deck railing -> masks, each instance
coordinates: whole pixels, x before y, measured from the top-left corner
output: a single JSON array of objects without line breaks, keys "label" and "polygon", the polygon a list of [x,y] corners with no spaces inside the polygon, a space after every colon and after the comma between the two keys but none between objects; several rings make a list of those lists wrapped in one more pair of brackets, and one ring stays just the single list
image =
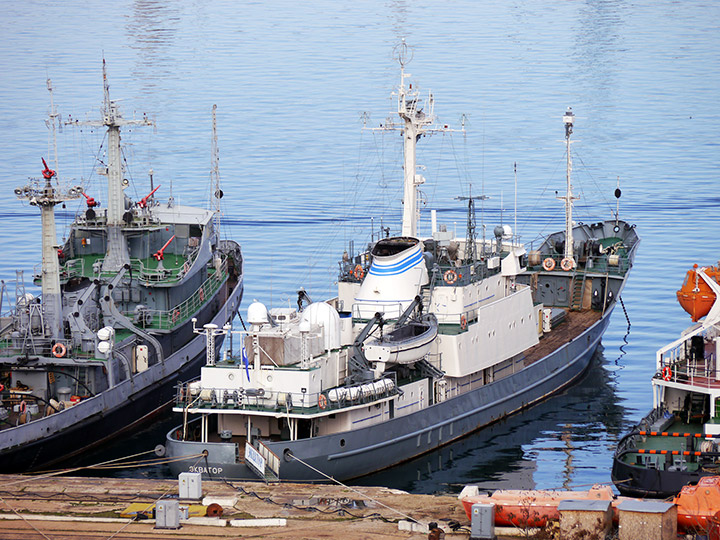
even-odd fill
[{"label": "deck railing", "polygon": [[227,259],[224,259],[218,271],[213,271],[197,290],[183,302],[168,310],[155,310],[147,309],[139,313],[131,312],[124,312],[125,316],[134,321],[136,325],[142,328],[159,329],[170,329],[182,323],[196,313],[205,303],[211,299],[227,278]]}]

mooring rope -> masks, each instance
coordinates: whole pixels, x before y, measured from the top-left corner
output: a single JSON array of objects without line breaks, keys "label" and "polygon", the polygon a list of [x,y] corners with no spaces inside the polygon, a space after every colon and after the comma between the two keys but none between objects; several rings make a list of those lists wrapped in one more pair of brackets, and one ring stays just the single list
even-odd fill
[{"label": "mooring rope", "polygon": [[368,499],[385,508],[402,516],[412,522],[417,523],[417,520],[402,512],[383,503],[352,487],[345,484],[321,471],[292,454],[289,454],[291,457],[307,467],[335,483]]}]

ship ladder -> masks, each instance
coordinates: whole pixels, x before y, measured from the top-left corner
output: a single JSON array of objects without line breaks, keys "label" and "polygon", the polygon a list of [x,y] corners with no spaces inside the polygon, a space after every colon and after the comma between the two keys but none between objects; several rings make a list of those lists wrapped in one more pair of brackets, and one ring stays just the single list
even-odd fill
[{"label": "ship ladder", "polygon": [[582,311],[583,299],[585,289],[586,277],[586,273],[583,272],[582,276],[582,280],[578,279],[579,277],[577,272],[573,278],[573,289],[570,308],[574,311]]},{"label": "ship ladder", "polygon": [[415,366],[419,368],[422,376],[426,377],[430,377],[434,379],[440,379],[445,376],[445,372],[444,372],[433,365],[427,359],[423,358],[415,363]]}]

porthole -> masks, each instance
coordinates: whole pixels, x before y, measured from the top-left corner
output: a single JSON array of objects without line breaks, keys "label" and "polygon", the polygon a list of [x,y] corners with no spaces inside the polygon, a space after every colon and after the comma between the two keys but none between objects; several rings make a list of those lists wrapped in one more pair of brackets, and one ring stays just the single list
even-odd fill
[{"label": "porthole", "polygon": [[346,442],[344,438],[340,440],[340,447],[345,447]]}]

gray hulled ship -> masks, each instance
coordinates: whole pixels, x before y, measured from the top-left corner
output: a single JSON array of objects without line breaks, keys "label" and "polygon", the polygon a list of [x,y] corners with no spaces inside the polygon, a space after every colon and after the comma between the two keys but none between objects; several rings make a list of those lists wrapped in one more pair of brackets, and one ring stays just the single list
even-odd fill
[{"label": "gray hulled ship", "polygon": [[[315,303],[301,290],[297,308],[268,308],[256,302],[249,306],[242,355],[220,359],[209,355],[199,380],[180,386],[175,409],[184,421],[166,436],[166,448],[175,472],[191,470],[211,476],[230,478],[278,477],[282,480],[317,481],[358,477],[428,452],[544,399],[581,377],[599,344],[627,278],[639,240],[634,227],[617,218],[590,224],[573,225],[570,146],[574,117],[570,111],[564,116],[568,154],[566,207],[567,229],[547,237],[540,249],[527,253],[507,226],[497,227],[491,241],[475,237],[474,198],[468,198],[468,231],[464,239],[432,220],[431,237],[418,237],[418,190],[424,179],[416,172],[416,144],[425,134],[446,129],[435,124],[432,96],[424,105],[402,69],[397,96],[399,124],[387,123],[381,129],[400,129],[404,142],[404,209],[401,235],[379,239],[357,254],[350,249],[341,259],[337,298]],[[181,456],[206,454],[201,463]],[[208,339],[213,340],[218,330],[209,328]]]},{"label": "gray hulled ship", "polygon": [[[107,206],[101,209],[90,191],[81,186],[63,187],[43,159],[42,177],[14,190],[17,197],[40,209],[42,224],[42,266],[33,279],[42,287],[39,297],[27,291],[20,271],[14,287],[3,281],[2,299],[11,301],[0,322],[0,467],[5,473],[36,469],[59,461],[118,434],[168,405],[175,385],[197,375],[205,354],[205,338],[193,333],[193,320],[221,326],[228,324],[237,312],[242,296],[243,263],[239,244],[220,239],[218,205],[222,193],[216,184],[214,210],[185,206],[154,196],[160,185],[139,201],[132,201],[124,192],[128,185],[121,159],[120,128],[152,124],[147,118],[124,120],[115,101],[111,101],[103,63],[104,102],[101,121],[83,123],[106,129],[107,157],[99,172],[107,177]],[[78,213],[65,242],[56,246],[55,205],[82,197],[86,207]],[[51,121],[54,130],[56,116],[53,110]]]}]

